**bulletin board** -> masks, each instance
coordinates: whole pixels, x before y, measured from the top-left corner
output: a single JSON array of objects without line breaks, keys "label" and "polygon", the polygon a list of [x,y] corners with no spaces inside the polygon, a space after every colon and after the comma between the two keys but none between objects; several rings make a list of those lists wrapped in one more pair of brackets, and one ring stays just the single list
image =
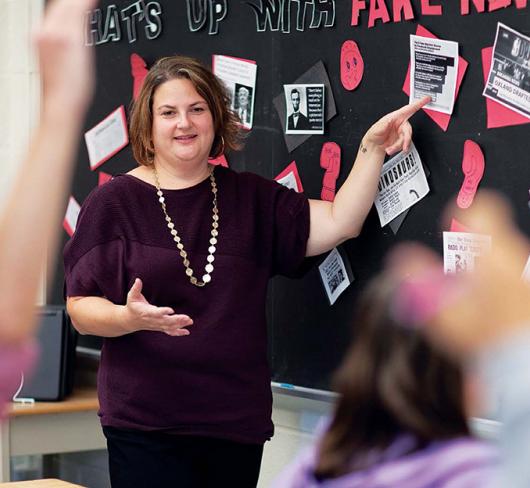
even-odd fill
[{"label": "bulletin board", "polygon": [[[255,61],[257,69],[253,123],[242,152],[226,154],[230,167],[236,171],[249,171],[272,179],[294,161],[306,196],[320,199],[324,171],[319,165],[323,143],[334,142],[341,147],[341,168],[336,185],[338,189],[352,167],[362,136],[377,118],[409,102],[403,88],[410,57],[409,37],[421,26],[440,38],[459,42],[459,54],[469,63],[446,131],[422,111],[412,119],[415,146],[427,171],[430,192],[411,209],[396,234],[387,225],[382,229],[376,212],[372,208],[360,236],[341,245],[339,250],[349,263],[354,280],[331,307],[317,269],[324,256],[308,261],[305,274],[300,279],[274,278],[270,284],[268,303],[270,365],[274,381],[312,388],[330,389],[330,377],[356,330],[351,316],[357,295],[381,267],[385,253],[399,242],[417,240],[442,253],[442,229],[441,214],[446,203],[455,198],[463,182],[462,159],[465,140],[471,139],[479,145],[485,157],[485,169],[480,188],[493,187],[508,196],[514,206],[519,225],[530,234],[530,160],[528,146],[530,124],[502,119],[510,125],[495,127],[485,103],[482,49],[493,46],[498,21],[530,37],[530,10],[525,1],[491,0],[480,1],[398,0],[355,1],[345,0],[161,0],[157,1],[103,1],[98,11],[91,14],[89,42],[96,44],[97,64],[97,86],[94,101],[84,125],[87,131],[123,105],[126,117],[133,92],[130,58],[136,52],[149,66],[159,57],[178,53],[193,56],[211,66],[212,54],[225,55]],[[288,146],[274,99],[283,93],[283,84],[292,84],[314,67],[327,73],[326,102],[332,93],[337,113],[326,123],[323,135],[312,135],[294,149]],[[86,144],[81,141],[71,195],[80,204],[97,184],[102,172],[112,175],[129,171],[135,164],[128,145],[95,169],[90,168]],[[363,79],[355,90],[346,90],[340,80],[341,47],[346,40],[355,41],[364,62]],[[63,303],[63,268],[60,264],[47,303]]]}]

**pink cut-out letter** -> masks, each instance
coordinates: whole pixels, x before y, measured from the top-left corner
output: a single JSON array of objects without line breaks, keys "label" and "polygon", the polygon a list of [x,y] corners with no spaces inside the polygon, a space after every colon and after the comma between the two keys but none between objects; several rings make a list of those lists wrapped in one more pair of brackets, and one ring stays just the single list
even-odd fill
[{"label": "pink cut-out letter", "polygon": [[512,1],[513,0],[489,0],[489,4],[488,11],[490,12],[503,8],[505,8],[511,5]]},{"label": "pink cut-out letter", "polygon": [[131,73],[133,77],[133,99],[136,100],[139,94],[148,71],[146,64],[142,57],[135,53],[132,53],[130,57]]},{"label": "pink cut-out letter", "polygon": [[341,159],[341,150],[339,145],[333,142],[326,142],[322,147],[320,158],[320,166],[326,170],[323,176],[321,195],[321,199],[327,201],[333,201],[335,197],[336,187],[336,181],[340,173]]},{"label": "pink cut-out letter", "polygon": [[[470,2],[471,0],[461,0],[461,15],[468,15],[470,12]],[[485,0],[472,0],[472,1],[478,13],[483,13],[485,10]]]},{"label": "pink cut-out letter", "polygon": [[359,22],[359,15],[361,10],[366,10],[366,5],[364,0],[352,0],[352,10],[351,25],[353,26],[357,26]]},{"label": "pink cut-out letter", "polygon": [[414,15],[412,6],[410,0],[394,0],[393,5],[393,22],[401,22],[401,15],[403,11],[405,20],[410,20],[414,19]]},{"label": "pink cut-out letter", "polygon": [[381,19],[384,24],[390,21],[389,13],[384,0],[371,0],[370,5],[368,27],[373,27],[376,20]]},{"label": "pink cut-out letter", "polygon": [[421,0],[421,6],[422,14],[425,15],[442,15],[442,6],[440,5],[432,5],[430,4],[430,0]]}]

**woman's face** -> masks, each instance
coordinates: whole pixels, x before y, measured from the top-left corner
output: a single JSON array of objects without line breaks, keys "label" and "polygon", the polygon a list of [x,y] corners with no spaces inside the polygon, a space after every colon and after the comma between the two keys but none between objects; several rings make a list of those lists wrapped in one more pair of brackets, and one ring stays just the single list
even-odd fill
[{"label": "woman's face", "polygon": [[207,164],[208,158],[215,136],[212,114],[206,101],[198,94],[190,80],[184,78],[166,81],[157,88],[154,94],[152,108],[153,112],[152,135],[155,157],[155,161],[163,161],[170,164]]}]

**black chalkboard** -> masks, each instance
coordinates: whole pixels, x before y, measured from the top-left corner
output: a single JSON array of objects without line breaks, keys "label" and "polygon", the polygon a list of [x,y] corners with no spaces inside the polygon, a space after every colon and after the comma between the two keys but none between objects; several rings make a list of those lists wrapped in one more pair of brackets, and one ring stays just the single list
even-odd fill
[{"label": "black chalkboard", "polygon": [[[530,35],[530,9],[520,1],[500,10],[478,13],[472,1],[470,15],[461,15],[460,2],[411,0],[415,20],[384,23],[379,19],[372,28],[368,27],[368,10],[361,11],[358,26],[351,26],[352,4],[351,0],[229,0],[168,1],[146,2],[102,2],[101,36],[105,36],[105,13],[112,4],[118,13],[127,8],[129,16],[141,7],[150,8],[153,16],[160,10],[154,30],[162,28],[156,39],[147,39],[146,20],[136,22],[136,41],[130,42],[126,21],[120,20],[122,39],[97,45],[97,88],[94,102],[86,121],[86,128],[92,127],[120,105],[128,106],[132,96],[129,56],[136,51],[151,65],[158,57],[179,53],[193,56],[210,65],[212,54],[223,54],[257,61],[258,70],[254,124],[243,152],[228,155],[230,166],[237,171],[251,171],[271,179],[292,161],[296,160],[305,192],[311,198],[319,198],[323,172],[318,163],[323,142],[334,141],[342,147],[342,163],[339,184],[347,177],[363,134],[375,119],[409,101],[402,89],[409,58],[409,38],[419,23],[439,37],[460,42],[460,53],[469,63],[448,131],[444,132],[422,112],[413,119],[415,145],[430,173],[430,194],[412,209],[396,236],[388,227],[381,229],[375,210],[370,213],[361,236],[342,245],[341,250],[349,259],[355,280],[334,305],[329,306],[317,269],[318,260],[313,261],[302,279],[275,278],[271,283],[268,304],[271,369],[275,380],[313,388],[329,388],[329,375],[339,362],[352,333],[351,316],[355,298],[366,283],[380,268],[386,251],[402,240],[420,240],[440,252],[442,243],[440,216],[445,203],[458,192],[463,179],[461,164],[464,141],[469,138],[479,143],[486,157],[486,168],[481,187],[493,187],[507,194],[514,205],[519,223],[526,232],[530,232],[530,211],[527,204],[530,184],[529,125],[487,129],[481,58],[481,49],[493,45],[497,22],[502,22],[526,35]],[[314,135],[291,153],[287,149],[273,99],[282,92],[282,85],[291,83],[321,60],[329,75],[338,113],[326,126],[324,135]],[[341,86],[339,70],[341,44],[348,39],[356,41],[364,58],[365,68],[363,81],[355,91],[348,92]],[[72,193],[80,203],[97,184],[98,172],[89,169],[85,143],[80,146]],[[280,24],[280,30],[258,32],[256,12],[265,5],[291,13],[291,23]],[[128,146],[102,166],[101,170],[113,174],[130,170],[135,164]],[[334,5],[335,15],[332,27],[310,28],[312,8]],[[62,303],[62,269],[60,265],[48,298],[49,303]],[[225,16],[219,23],[206,21],[203,27],[194,32],[189,29],[199,27],[203,6]],[[442,16],[425,15],[422,4],[443,5]],[[392,18],[392,0],[366,1],[366,5],[386,5]],[[305,23],[296,28],[299,7],[306,9]],[[188,5],[195,8],[196,22],[188,22]],[[210,28],[219,32],[210,35]]]}]

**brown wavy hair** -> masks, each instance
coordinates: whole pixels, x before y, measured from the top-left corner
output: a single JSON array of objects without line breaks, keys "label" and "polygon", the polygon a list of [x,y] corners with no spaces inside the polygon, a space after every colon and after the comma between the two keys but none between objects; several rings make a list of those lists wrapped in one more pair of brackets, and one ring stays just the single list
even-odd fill
[{"label": "brown wavy hair", "polygon": [[152,106],[155,91],[161,84],[173,79],[189,79],[199,95],[205,99],[212,114],[215,135],[209,157],[218,157],[222,152],[241,149],[243,144],[243,133],[240,127],[237,115],[232,111],[230,98],[224,85],[209,69],[196,59],[178,55],[160,58],[148,72],[136,101],[132,102],[130,120],[130,138],[133,154],[138,163],[144,165],[152,165],[155,156],[151,133],[153,118]]},{"label": "brown wavy hair", "polygon": [[380,276],[371,282],[360,298],[354,323],[355,338],[340,367],[335,374],[333,386],[341,396],[336,407],[333,420],[321,442],[315,474],[320,479],[335,478],[352,471],[370,468],[370,453],[384,450],[401,434],[412,434],[418,441],[416,449],[420,449],[431,441],[470,435],[464,408],[462,371],[458,365],[428,343],[418,331],[396,322],[390,312],[391,300],[397,285],[389,276]]}]

